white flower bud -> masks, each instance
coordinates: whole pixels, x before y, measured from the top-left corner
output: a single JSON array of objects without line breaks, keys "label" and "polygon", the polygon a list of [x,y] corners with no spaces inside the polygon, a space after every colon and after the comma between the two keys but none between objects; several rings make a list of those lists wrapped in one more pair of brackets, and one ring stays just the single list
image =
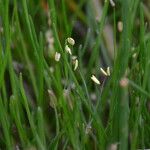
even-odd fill
[{"label": "white flower bud", "polygon": [[91,78],[96,84],[100,84],[100,82],[93,74]]},{"label": "white flower bud", "polygon": [[72,55],[71,49],[70,49],[68,45],[65,46],[65,51],[71,55]]},{"label": "white flower bud", "polygon": [[75,44],[75,40],[73,38],[69,37],[68,39],[67,37],[67,42],[71,45],[73,46]]},{"label": "white flower bud", "polygon": [[110,76],[110,67],[107,67],[107,75]]},{"label": "white flower bud", "polygon": [[60,60],[61,54],[57,52],[55,54],[55,61],[59,62],[58,61]]},{"label": "white flower bud", "polygon": [[106,76],[110,76],[110,68],[108,66],[106,71],[102,68],[100,68],[101,72]]},{"label": "white flower bud", "polygon": [[101,72],[106,76],[108,76],[106,70],[105,72],[103,68],[100,68]]},{"label": "white flower bud", "polygon": [[78,67],[78,60],[76,58],[75,63],[74,72]]}]

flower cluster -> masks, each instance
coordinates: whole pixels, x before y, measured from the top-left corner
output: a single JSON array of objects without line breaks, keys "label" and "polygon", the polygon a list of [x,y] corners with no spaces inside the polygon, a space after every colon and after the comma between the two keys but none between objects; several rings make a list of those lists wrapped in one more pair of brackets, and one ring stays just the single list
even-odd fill
[{"label": "flower cluster", "polygon": [[[108,76],[110,76],[110,67],[107,67],[106,71],[102,68],[100,68],[101,71],[103,75]],[[92,75],[91,78],[95,83],[100,85],[100,81],[94,76],[96,75]]]},{"label": "flower cluster", "polygon": [[[69,37],[66,39],[65,50],[65,51],[71,55],[72,55],[72,52],[70,46],[74,46],[75,44],[75,40],[73,38]],[[78,64],[79,64],[77,57],[72,56],[73,61],[74,65],[74,71],[78,68]]]}]

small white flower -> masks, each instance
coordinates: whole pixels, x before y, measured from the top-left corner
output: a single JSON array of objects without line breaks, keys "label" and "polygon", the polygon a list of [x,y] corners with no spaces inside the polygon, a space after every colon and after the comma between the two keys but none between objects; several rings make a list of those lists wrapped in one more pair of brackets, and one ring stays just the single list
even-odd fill
[{"label": "small white flower", "polygon": [[107,75],[110,76],[110,67],[107,67]]},{"label": "small white flower", "polygon": [[100,84],[100,82],[93,74],[91,78],[96,84]]},{"label": "small white flower", "polygon": [[71,49],[70,49],[68,45],[65,46],[65,51],[71,55],[72,55]]},{"label": "small white flower", "polygon": [[74,72],[78,67],[78,60],[76,58],[75,63]]},{"label": "small white flower", "polygon": [[55,61],[59,62],[58,61],[60,60],[61,54],[57,52],[55,54]]},{"label": "small white flower", "polygon": [[73,46],[75,44],[75,40],[73,38],[69,37],[68,39],[67,37],[67,42],[71,45]]},{"label": "small white flower", "polygon": [[101,72],[106,76],[108,76],[107,72],[103,70],[105,69],[101,68],[100,67]]},{"label": "small white flower", "polygon": [[110,68],[108,66],[106,71],[102,68],[100,68],[101,72],[106,76],[110,76]]},{"label": "small white flower", "polygon": [[112,7],[115,7],[115,4],[113,0],[110,0],[110,3]]}]

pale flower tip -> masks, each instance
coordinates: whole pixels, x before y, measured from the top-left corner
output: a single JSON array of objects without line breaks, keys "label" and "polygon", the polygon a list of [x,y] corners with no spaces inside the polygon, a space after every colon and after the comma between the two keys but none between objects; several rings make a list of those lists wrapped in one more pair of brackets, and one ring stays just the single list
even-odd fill
[{"label": "pale flower tip", "polygon": [[108,75],[104,70],[103,68],[100,68],[101,72],[106,76],[108,76]]},{"label": "pale flower tip", "polygon": [[72,45],[75,45],[75,40],[73,38],[69,37],[68,39],[67,37],[67,41],[70,45],[74,46]]},{"label": "pale flower tip", "polygon": [[93,74],[91,78],[95,83],[100,85],[100,82]]},{"label": "pale flower tip", "polygon": [[68,45],[65,46],[65,51],[71,55],[72,55],[71,49],[70,49]]},{"label": "pale flower tip", "polygon": [[59,62],[58,61],[60,60],[61,56],[61,54],[57,52],[55,54],[55,61]]},{"label": "pale flower tip", "polygon": [[110,67],[107,67],[107,75],[110,76]]},{"label": "pale flower tip", "polygon": [[75,63],[74,72],[78,67],[78,60],[76,58]]},{"label": "pale flower tip", "polygon": [[115,4],[113,0],[110,0],[110,3],[112,7],[115,7]]}]

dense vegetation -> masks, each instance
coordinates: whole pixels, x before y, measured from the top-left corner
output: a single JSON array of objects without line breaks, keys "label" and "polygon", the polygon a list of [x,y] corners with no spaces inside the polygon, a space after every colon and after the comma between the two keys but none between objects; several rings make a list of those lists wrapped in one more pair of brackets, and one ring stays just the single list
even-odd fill
[{"label": "dense vegetation", "polygon": [[126,150],[130,149],[133,150],[150,148],[150,31],[150,1],[148,0],[83,0],[0,0],[0,149],[5,149],[48,150],[58,149],[65,150],[92,150],[96,149],[105,150]]}]

